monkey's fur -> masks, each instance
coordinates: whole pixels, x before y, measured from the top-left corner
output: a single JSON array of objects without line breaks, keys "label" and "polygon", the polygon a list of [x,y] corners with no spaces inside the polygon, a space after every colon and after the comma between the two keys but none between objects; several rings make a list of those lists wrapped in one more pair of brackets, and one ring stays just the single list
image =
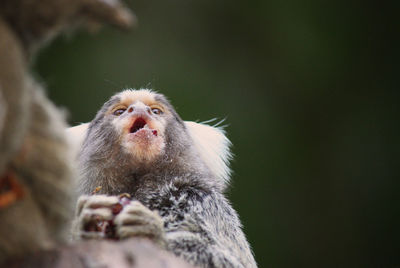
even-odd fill
[{"label": "monkey's fur", "polygon": [[130,26],[136,19],[129,10],[118,0],[42,0],[38,1],[30,0],[2,0],[0,3],[0,15],[12,28],[13,33],[18,37],[26,55],[30,56],[34,56],[34,54],[45,42],[50,40],[62,32],[67,31],[82,25],[90,27],[96,27],[105,22],[123,28]]},{"label": "monkey's fur", "polygon": [[[0,181],[10,177],[19,187],[23,194],[20,199],[3,203],[0,209],[0,263],[10,257],[23,256],[30,252],[51,247],[66,238],[65,225],[71,217],[70,182],[74,175],[72,164],[73,158],[64,130],[66,126],[64,116],[47,98],[42,87],[30,75],[29,66],[38,49],[63,30],[68,30],[83,21],[98,21],[107,20],[115,24],[129,22],[111,15],[126,13],[119,1],[89,0],[44,0],[40,1],[24,0],[1,0],[0,5]],[[5,187],[0,190],[0,197],[10,193],[9,188]]]},{"label": "monkey's fur", "polygon": [[[256,267],[255,261],[241,228],[239,218],[223,194],[227,183],[209,165],[195,143],[187,124],[182,120],[168,101],[163,95],[147,90],[126,90],[114,96],[105,103],[89,126],[79,156],[81,175],[79,186],[79,193],[84,195],[79,201],[74,233],[79,238],[103,238],[102,232],[89,232],[84,228],[85,224],[94,218],[108,220],[111,214],[111,206],[117,202],[119,193],[128,193],[136,200],[122,210],[115,220],[118,237],[144,236],[153,240],[187,261],[200,267]],[[97,186],[101,187],[97,195],[90,195]]]}]

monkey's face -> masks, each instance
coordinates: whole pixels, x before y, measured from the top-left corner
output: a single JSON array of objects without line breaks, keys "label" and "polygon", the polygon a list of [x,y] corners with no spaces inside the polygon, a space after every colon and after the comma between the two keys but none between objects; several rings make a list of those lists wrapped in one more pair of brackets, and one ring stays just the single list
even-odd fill
[{"label": "monkey's face", "polygon": [[134,160],[141,162],[150,162],[159,156],[164,152],[166,141],[166,126],[168,121],[172,116],[168,103],[166,103],[156,97],[161,95],[145,90],[126,90],[113,97],[114,100],[106,112],[106,115],[110,120],[117,134],[122,149],[126,153],[132,156]]}]

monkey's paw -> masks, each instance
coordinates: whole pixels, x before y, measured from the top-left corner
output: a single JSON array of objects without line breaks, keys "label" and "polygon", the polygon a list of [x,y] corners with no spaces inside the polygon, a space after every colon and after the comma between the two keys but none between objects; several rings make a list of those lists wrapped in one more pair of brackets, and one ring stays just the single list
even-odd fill
[{"label": "monkey's paw", "polygon": [[164,224],[162,219],[157,212],[151,210],[146,207],[138,201],[132,201],[115,217],[114,223],[116,226],[116,236],[121,239],[125,238],[134,237],[142,237],[150,239],[161,246],[165,246]]},{"label": "monkey's paw", "polygon": [[80,239],[90,239],[111,238],[115,238],[115,227],[113,220],[116,214],[120,212],[120,200],[117,196],[95,195],[83,195],[78,200],[76,214],[76,219],[74,225],[74,237]]}]

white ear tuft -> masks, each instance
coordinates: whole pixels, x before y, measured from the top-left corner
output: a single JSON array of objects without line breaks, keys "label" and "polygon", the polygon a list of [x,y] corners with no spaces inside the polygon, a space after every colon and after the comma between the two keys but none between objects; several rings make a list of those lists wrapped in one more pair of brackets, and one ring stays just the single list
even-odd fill
[{"label": "white ear tuft", "polygon": [[224,130],[220,127],[215,127],[202,123],[198,123],[189,121],[185,121],[185,124],[188,130],[189,134],[192,138],[200,156],[216,177],[220,179],[226,184],[229,182],[230,176],[231,171],[229,167],[229,162],[232,158],[232,154],[230,151],[230,147],[231,143],[225,135]]},{"label": "white ear tuft", "polygon": [[90,123],[85,123],[80,125],[72,127],[66,129],[67,137],[69,141],[73,148],[74,153],[76,156],[79,152],[86,136],[87,131],[89,124]]}]

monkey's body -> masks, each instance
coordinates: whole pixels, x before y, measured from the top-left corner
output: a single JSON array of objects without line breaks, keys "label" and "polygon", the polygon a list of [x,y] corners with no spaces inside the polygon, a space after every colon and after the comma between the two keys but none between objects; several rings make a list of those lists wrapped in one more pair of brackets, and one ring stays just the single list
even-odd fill
[{"label": "monkey's body", "polygon": [[[81,172],[80,193],[88,195],[97,187],[102,186],[98,193],[112,196],[85,196],[79,205],[75,233],[79,237],[94,237],[83,228],[94,216],[109,219],[111,205],[115,203],[115,194],[128,193],[137,201],[125,208],[115,219],[118,237],[144,236],[154,240],[189,262],[200,267],[257,267],[244,235],[237,215],[222,193],[226,187],[226,173],[222,176],[212,168],[198,148],[198,144],[189,133],[188,124],[182,121],[165,97],[147,90],[133,91],[127,90],[111,98],[98,113],[90,125],[79,158]],[[103,237],[100,232],[97,237]]]},{"label": "monkey's body", "polygon": [[[62,32],[70,30],[86,22],[100,23],[107,21],[115,25],[126,26],[133,20],[120,1],[86,0],[44,0],[40,1],[22,0],[0,0],[0,7],[0,207],[0,264],[8,258],[21,258],[32,252],[52,247],[66,240],[72,215],[71,180],[74,176],[73,157],[67,137],[64,130],[67,126],[63,113],[46,97],[43,87],[35,81],[30,72],[30,65],[38,50],[47,42]],[[19,187],[10,187],[10,181]]]},{"label": "monkey's body", "polygon": [[241,230],[241,226],[237,215],[222,194],[209,187],[209,185],[204,185],[200,182],[193,181],[193,177],[189,175],[187,177],[183,176],[172,179],[170,182],[154,188],[141,189],[135,197],[147,207],[158,212],[164,222],[164,228],[167,245],[167,249],[182,257],[191,263],[204,267],[255,267],[254,260],[251,254],[246,240]]},{"label": "monkey's body", "polygon": [[[29,74],[27,54],[24,45],[13,30],[12,25],[7,24],[0,15],[0,89],[1,101],[0,116],[3,120],[0,129],[0,197],[2,201],[0,209],[0,264],[9,257],[22,256],[35,250],[48,248],[65,239],[68,233],[68,223],[72,214],[72,203],[69,196],[72,190],[69,186],[70,180],[73,175],[73,159],[69,149],[67,139],[63,130],[67,126],[63,115],[47,98],[42,89]],[[10,187],[8,179],[18,186]],[[7,199],[7,195],[15,198]]]}]

